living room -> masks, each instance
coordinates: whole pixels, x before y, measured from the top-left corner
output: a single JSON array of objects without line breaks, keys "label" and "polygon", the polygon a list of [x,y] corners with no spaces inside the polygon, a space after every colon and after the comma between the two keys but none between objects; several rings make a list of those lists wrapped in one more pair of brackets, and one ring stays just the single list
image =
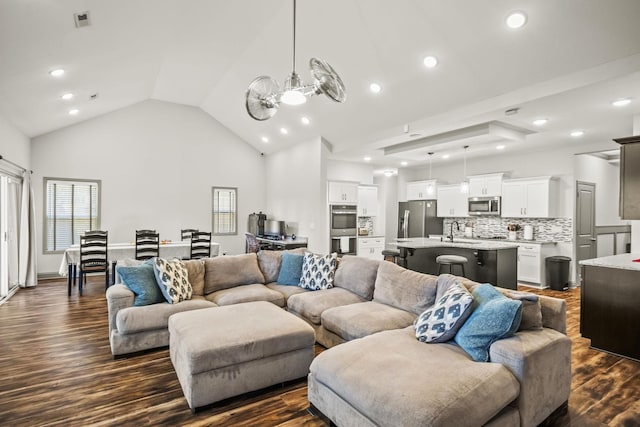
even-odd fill
[{"label": "living room", "polygon": [[[573,218],[579,155],[619,148],[611,139],[640,133],[640,47],[633,19],[639,11],[634,1],[623,2],[614,10],[597,2],[557,6],[563,19],[577,10],[581,13],[560,30],[551,7],[525,3],[516,8],[527,11],[529,23],[521,30],[487,30],[491,21],[499,25],[514,7],[506,2],[478,5],[425,5],[410,1],[396,5],[298,3],[298,71],[305,80],[311,79],[305,62],[316,54],[330,62],[346,84],[348,100],[335,104],[320,94],[299,107],[280,106],[277,115],[264,123],[252,120],[245,110],[245,90],[253,78],[265,73],[280,81],[291,71],[291,2],[247,2],[241,6],[195,1],[186,5],[164,0],[151,11],[144,2],[107,4],[99,1],[80,5],[25,5],[13,0],[0,6],[1,51],[8,65],[0,74],[0,156],[30,171],[35,199],[37,274],[40,280],[57,278],[62,254],[44,250],[45,178],[100,180],[100,223],[112,242],[132,242],[135,229],[155,228],[162,239],[179,240],[179,230],[188,226],[211,231],[212,186],[238,189],[238,234],[213,236],[223,254],[233,255],[245,253],[245,220],[250,213],[261,211],[287,222],[296,235],[308,237],[311,252],[329,253],[327,182],[335,180],[377,185],[381,211],[376,222],[389,241],[397,236],[398,202],[406,199],[406,183],[433,177],[452,184],[469,175],[508,171],[512,177],[554,176],[559,182],[560,217]],[[449,143],[454,158],[441,159],[445,142],[419,147],[421,154],[402,158],[384,155],[385,147],[497,120],[527,129],[528,134],[499,151],[471,146],[463,161],[462,142]],[[422,56],[433,49],[441,62],[432,70],[422,66]],[[617,188],[603,188],[596,194],[607,203],[617,199]],[[74,28],[74,14],[90,11],[88,27]],[[575,258],[573,241],[560,243],[560,254]],[[640,231],[632,221],[632,251],[638,252]],[[99,298],[100,282],[89,284],[87,298]],[[415,56],[422,69],[412,70],[401,56]],[[537,49],[523,54],[544,31],[550,32]],[[609,102],[624,97],[632,101],[626,107],[612,107]],[[67,73],[58,80],[47,73],[58,66]],[[530,122],[543,115],[551,120],[540,128]],[[482,39],[490,46],[485,59],[478,53]],[[459,33],[450,49],[444,46],[457,27]],[[368,90],[374,80],[383,87],[377,95]],[[67,90],[76,93],[72,102],[59,99]],[[574,263],[571,274],[572,286],[579,285]],[[583,137],[571,137],[568,131],[585,129]],[[337,19],[329,10],[347,8]],[[432,162],[421,152],[437,151]],[[302,113],[311,120],[309,126],[299,122]],[[516,115],[505,115],[506,109],[520,108]],[[445,74],[455,74],[455,80],[441,80]],[[459,24],[451,21],[464,8]],[[81,111],[76,115],[67,114],[72,107]],[[637,365],[629,375],[637,378]],[[235,40],[233,46],[219,41]]]}]

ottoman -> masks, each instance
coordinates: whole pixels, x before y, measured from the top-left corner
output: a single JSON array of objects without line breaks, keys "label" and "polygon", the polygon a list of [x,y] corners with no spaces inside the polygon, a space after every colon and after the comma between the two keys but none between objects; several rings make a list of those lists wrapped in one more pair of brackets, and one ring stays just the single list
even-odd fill
[{"label": "ottoman", "polygon": [[227,398],[306,376],[314,356],[315,334],[313,328],[304,321],[269,302],[259,301],[196,310],[174,314],[169,319],[170,357],[189,406],[193,412],[198,408]]}]

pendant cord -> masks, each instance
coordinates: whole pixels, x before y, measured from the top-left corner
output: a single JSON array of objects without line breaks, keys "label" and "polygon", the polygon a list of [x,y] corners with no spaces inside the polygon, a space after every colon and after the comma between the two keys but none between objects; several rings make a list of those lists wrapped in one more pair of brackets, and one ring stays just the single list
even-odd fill
[{"label": "pendant cord", "polygon": [[293,0],[293,65],[293,73],[295,73],[296,65],[296,0]]}]

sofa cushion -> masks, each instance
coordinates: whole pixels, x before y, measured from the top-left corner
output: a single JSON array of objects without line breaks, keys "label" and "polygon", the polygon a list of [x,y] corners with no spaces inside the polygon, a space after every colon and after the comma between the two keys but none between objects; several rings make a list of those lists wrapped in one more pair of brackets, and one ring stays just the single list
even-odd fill
[{"label": "sofa cushion", "polygon": [[280,271],[282,257],[283,251],[265,250],[260,250],[257,254],[258,261],[260,270],[261,270],[264,276],[266,283],[276,282]]},{"label": "sofa cushion", "polygon": [[281,285],[276,282],[268,283],[266,286],[270,289],[280,293],[284,296],[286,302],[290,296],[301,293],[310,292],[310,290],[302,288],[298,286]]},{"label": "sofa cushion", "polygon": [[204,291],[205,295],[216,291],[233,287],[240,285],[254,284],[259,283],[264,284],[264,277],[258,265],[257,256],[254,252],[245,254],[221,256],[205,259]]},{"label": "sofa cushion", "polygon": [[334,307],[362,302],[366,301],[357,295],[345,289],[339,288],[330,288],[332,289],[322,290],[291,295],[287,302],[288,310],[293,313],[314,324],[319,325],[321,321],[321,314],[327,309]]},{"label": "sofa cushion", "polygon": [[445,343],[434,345],[426,345],[416,340],[412,326],[404,329],[385,331],[339,345],[323,352],[314,359],[311,366],[310,381],[321,383],[361,414],[365,414],[371,425],[392,426],[402,426],[467,427],[484,425],[517,397],[520,389],[519,383],[506,367],[500,364],[485,364],[473,362],[465,352],[455,345]]},{"label": "sofa cushion", "polygon": [[307,289],[316,290],[329,289],[333,287],[335,271],[337,266],[337,253],[333,253],[328,255],[322,256],[308,252],[304,255],[299,286]]},{"label": "sofa cushion", "polygon": [[193,295],[200,296],[204,296],[204,264],[202,260],[198,259],[192,260],[187,260],[183,262],[187,271],[189,281],[192,287]]},{"label": "sofa cushion", "polygon": [[417,315],[421,314],[429,307],[435,303],[436,289],[436,276],[424,274],[408,270],[390,262],[380,262],[373,296],[374,301],[389,305],[404,310],[412,312]]},{"label": "sofa cushion", "polygon": [[232,288],[225,289],[214,292],[205,296],[206,299],[215,303],[220,306],[224,306],[238,303],[258,301],[265,301],[270,302],[280,307],[285,307],[285,300],[282,294],[268,288],[264,285],[260,284],[253,284],[251,285],[243,285]]},{"label": "sofa cushion", "polygon": [[537,330],[543,328],[541,303],[538,295],[532,293],[501,288],[496,288],[504,295],[508,297],[522,302],[522,317],[518,331],[531,330]]},{"label": "sofa cushion", "polygon": [[356,256],[346,255],[342,257],[335,274],[334,286],[344,288],[358,295],[366,300],[370,300],[373,298],[374,288],[380,261]]},{"label": "sofa cushion", "polygon": [[192,295],[192,288],[188,278],[188,274],[183,262],[180,260],[167,260],[157,257],[154,261],[153,267],[158,286],[167,301],[172,304],[191,299]]},{"label": "sofa cushion", "polygon": [[493,342],[513,335],[518,329],[521,318],[521,302],[508,298],[503,295],[490,284],[482,284],[474,289],[472,293],[474,300],[474,310],[455,336],[455,342],[477,362],[489,362],[489,348]]},{"label": "sofa cushion", "polygon": [[119,310],[116,316],[116,325],[117,329],[120,334],[131,334],[139,332],[155,330],[161,329],[166,330],[168,327],[168,320],[171,315],[175,313],[203,308],[217,307],[215,304],[200,297],[195,297],[190,300],[183,301],[175,304],[169,304],[165,302],[156,304],[138,307],[129,307]]},{"label": "sofa cushion", "polygon": [[153,264],[153,261],[134,266],[127,266],[117,265],[116,270],[117,274],[121,277],[123,284],[135,294],[133,306],[140,306],[164,302],[165,299],[156,280]]},{"label": "sofa cushion", "polygon": [[373,301],[367,301],[365,302],[352,304],[326,309],[321,316],[322,326],[329,331],[348,341],[370,335],[377,332],[387,330],[404,328],[412,324],[416,317],[415,314]]},{"label": "sofa cushion", "polygon": [[283,253],[280,270],[277,280],[277,282],[283,285],[298,286],[300,282],[300,278],[302,273],[302,268],[304,257],[304,255],[287,253]]},{"label": "sofa cushion", "polygon": [[420,341],[428,343],[436,343],[448,341],[454,337],[459,329],[471,313],[474,299],[467,289],[461,283],[454,283],[433,306],[428,309],[419,316],[415,324],[416,338]]}]

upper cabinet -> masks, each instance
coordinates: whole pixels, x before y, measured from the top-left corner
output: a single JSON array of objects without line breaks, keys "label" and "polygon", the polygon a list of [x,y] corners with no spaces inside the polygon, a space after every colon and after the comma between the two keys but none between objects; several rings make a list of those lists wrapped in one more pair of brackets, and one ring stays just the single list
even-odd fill
[{"label": "upper cabinet", "polygon": [[357,204],[358,200],[358,183],[354,182],[340,181],[328,181],[328,198],[330,204]]},{"label": "upper cabinet", "polygon": [[432,200],[436,199],[437,195],[437,180],[423,180],[419,181],[408,182],[406,185],[406,196],[407,200]]},{"label": "upper cabinet", "polygon": [[358,216],[364,217],[377,216],[378,212],[378,188],[375,186],[358,186],[358,202],[357,208]]},{"label": "upper cabinet", "polygon": [[497,173],[495,174],[489,174],[469,176],[468,178],[469,182],[469,192],[468,197],[494,197],[502,195],[502,189],[503,173]]},{"label": "upper cabinet", "polygon": [[452,185],[439,185],[437,191],[437,217],[464,217],[468,216],[468,193],[461,191],[461,184],[454,184]]},{"label": "upper cabinet", "polygon": [[557,216],[556,208],[556,199],[557,183],[551,176],[543,177],[504,180],[502,186],[502,217],[519,218],[549,218]]},{"label": "upper cabinet", "polygon": [[640,163],[640,136],[634,136],[630,137],[613,139],[621,145],[620,154],[620,200],[619,211],[621,219],[640,220],[640,192],[638,188],[640,184],[640,168],[637,167]]}]

